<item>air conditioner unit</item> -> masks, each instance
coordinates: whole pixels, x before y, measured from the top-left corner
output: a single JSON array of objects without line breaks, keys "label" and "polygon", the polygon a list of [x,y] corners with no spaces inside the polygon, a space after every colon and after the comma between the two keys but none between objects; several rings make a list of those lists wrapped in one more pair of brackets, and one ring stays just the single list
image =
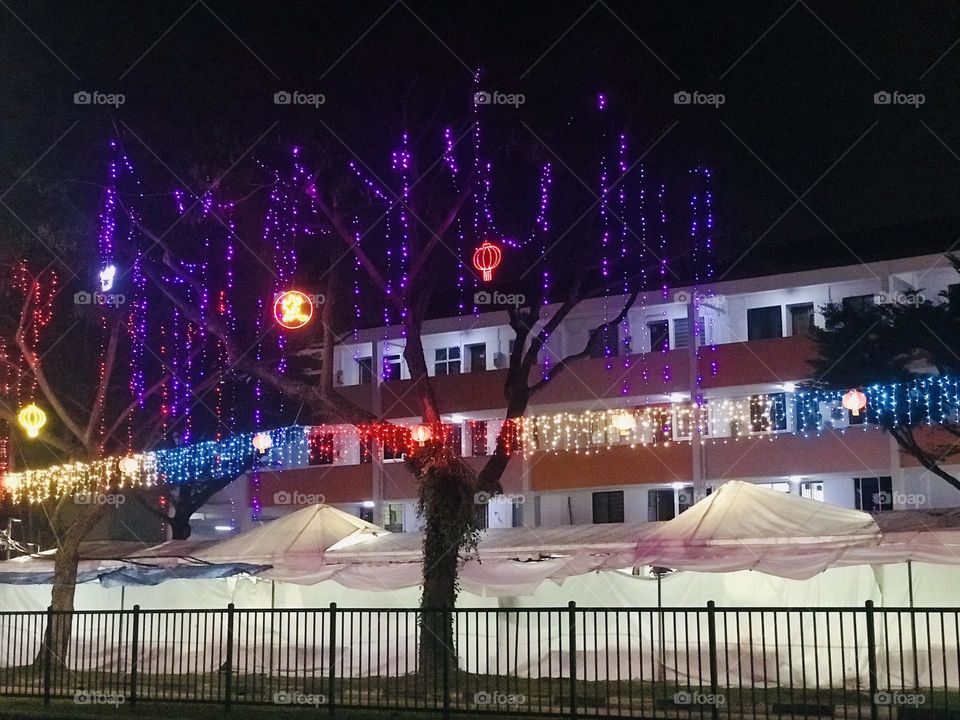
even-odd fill
[{"label": "air conditioner unit", "polygon": [[508,361],[507,357],[504,353],[500,352],[495,352],[493,359],[493,363],[495,368],[504,368],[508,366]]}]

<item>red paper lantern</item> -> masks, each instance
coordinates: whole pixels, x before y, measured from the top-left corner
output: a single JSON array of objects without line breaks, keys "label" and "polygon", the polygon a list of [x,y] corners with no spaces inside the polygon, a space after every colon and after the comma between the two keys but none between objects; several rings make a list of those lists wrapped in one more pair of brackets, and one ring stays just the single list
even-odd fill
[{"label": "red paper lantern", "polygon": [[476,269],[482,272],[482,280],[487,281],[492,281],[492,272],[500,265],[502,258],[502,251],[498,246],[488,241],[484,241],[481,246],[476,249],[473,255],[473,264]]},{"label": "red paper lantern", "polygon": [[865,408],[867,404],[867,399],[864,393],[855,389],[851,389],[842,397],[842,406],[851,412],[854,416],[858,416],[861,410]]}]

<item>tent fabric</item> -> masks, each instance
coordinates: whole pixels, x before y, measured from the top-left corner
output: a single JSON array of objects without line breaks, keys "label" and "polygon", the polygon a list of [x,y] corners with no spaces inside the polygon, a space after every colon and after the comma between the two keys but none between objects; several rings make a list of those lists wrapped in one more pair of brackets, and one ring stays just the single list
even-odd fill
[{"label": "tent fabric", "polygon": [[389,532],[381,528],[335,508],[322,504],[316,504],[304,508],[265,525],[213,544],[197,551],[196,557],[204,561],[242,561],[263,564],[282,564],[290,558],[323,556],[328,550],[373,539]]},{"label": "tent fabric", "polygon": [[[706,572],[729,572],[748,569],[793,579],[810,578],[830,567],[841,565],[845,553],[851,550],[878,547],[881,539],[880,527],[869,514],[835,506],[739,481],[730,481],[677,517],[656,527],[638,540],[634,558],[636,564]],[[869,563],[870,553],[858,555]]]},{"label": "tent fabric", "polygon": [[127,567],[99,575],[100,584],[106,587],[114,587],[124,585],[154,586],[169,580],[180,579],[194,580],[199,579],[214,579],[225,578],[241,574],[253,575],[262,571],[265,567],[243,563],[226,563],[228,564],[185,566],[172,569],[165,568]]}]

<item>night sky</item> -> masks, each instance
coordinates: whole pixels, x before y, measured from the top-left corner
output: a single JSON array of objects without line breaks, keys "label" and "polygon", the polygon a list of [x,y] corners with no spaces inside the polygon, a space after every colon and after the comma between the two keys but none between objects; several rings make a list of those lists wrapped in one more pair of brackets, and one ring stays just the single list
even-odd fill
[{"label": "night sky", "polygon": [[[505,2],[441,3],[413,2],[70,2],[4,0],[0,5],[0,53],[4,76],[0,106],[0,196],[4,247],[39,239],[55,242],[56,225],[95,215],[107,140],[118,127],[148,181],[148,192],[163,193],[180,182],[194,187],[238,163],[223,183],[239,194],[250,181],[246,161],[291,143],[350,150],[374,163],[383,160],[401,131],[444,121],[462,128],[471,115],[472,68],[481,68],[483,89],[525,95],[524,105],[486,108],[500,165],[521,151],[554,162],[558,179],[580,195],[563,200],[570,210],[590,199],[576,177],[592,182],[590,161],[580,137],[593,120],[597,92],[609,97],[609,127],[625,128],[651,174],[680,189],[689,168],[701,164],[714,169],[720,278],[948,249],[960,238],[956,206],[960,184],[960,136],[957,76],[960,60],[960,8],[954,3],[797,3]],[[508,180],[496,197],[504,226],[528,221]],[[320,108],[275,105],[273,94],[283,90],[325,95]],[[76,91],[124,94],[120,108],[73,104]],[[675,104],[674,95],[682,91],[724,95],[722,106]],[[875,104],[875,92],[922,94],[923,105]],[[518,187],[537,178],[515,178]]]}]

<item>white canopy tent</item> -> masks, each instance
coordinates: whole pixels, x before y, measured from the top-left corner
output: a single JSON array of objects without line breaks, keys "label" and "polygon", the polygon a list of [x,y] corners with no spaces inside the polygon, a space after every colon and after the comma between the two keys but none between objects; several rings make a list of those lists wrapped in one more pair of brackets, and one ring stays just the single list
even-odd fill
[{"label": "white canopy tent", "polygon": [[[487,606],[483,598],[536,598],[555,606],[567,596],[556,588],[576,576],[576,587],[597,587],[597,597],[638,605],[681,605],[707,592],[718,604],[744,603],[778,604],[772,577],[807,582],[811,588],[848,574],[859,597],[882,601],[886,591],[904,605],[903,583],[893,581],[913,560],[909,588],[919,590],[918,603],[926,589],[912,582],[933,574],[916,563],[937,563],[939,583],[960,589],[960,569],[947,569],[944,565],[960,565],[960,513],[888,515],[886,533],[871,515],[732,480],[673,520],[662,523],[633,523],[537,528],[492,529],[484,532],[477,552],[461,568],[462,604]],[[262,605],[317,601],[334,596],[366,607],[386,602],[385,591],[416,604],[421,571],[422,533],[392,533],[330,506],[317,504],[218,543],[175,541],[133,551],[128,545],[98,545],[83,562],[86,579],[127,585],[126,607],[134,596],[153,608],[173,585],[192,588],[168,600],[180,608],[185,598],[208,598],[219,607],[226,597]],[[663,595],[639,591],[644,580],[626,585],[614,579],[649,566],[676,569],[701,579],[682,582],[671,578]],[[26,595],[49,595],[49,585],[36,585],[36,592],[4,584],[4,572],[51,572],[52,555],[0,563],[0,594],[20,596],[22,605]],[[607,595],[610,584],[637,589],[634,603],[619,592]],[[173,574],[142,581],[135,575],[148,573],[149,568],[166,568]],[[188,569],[204,571],[197,579],[180,579]],[[233,568],[228,576],[212,577],[217,568]],[[217,592],[200,591],[201,584],[217,588]],[[738,590],[749,586],[758,590],[744,595]],[[92,593],[102,602],[103,592]]]}]

